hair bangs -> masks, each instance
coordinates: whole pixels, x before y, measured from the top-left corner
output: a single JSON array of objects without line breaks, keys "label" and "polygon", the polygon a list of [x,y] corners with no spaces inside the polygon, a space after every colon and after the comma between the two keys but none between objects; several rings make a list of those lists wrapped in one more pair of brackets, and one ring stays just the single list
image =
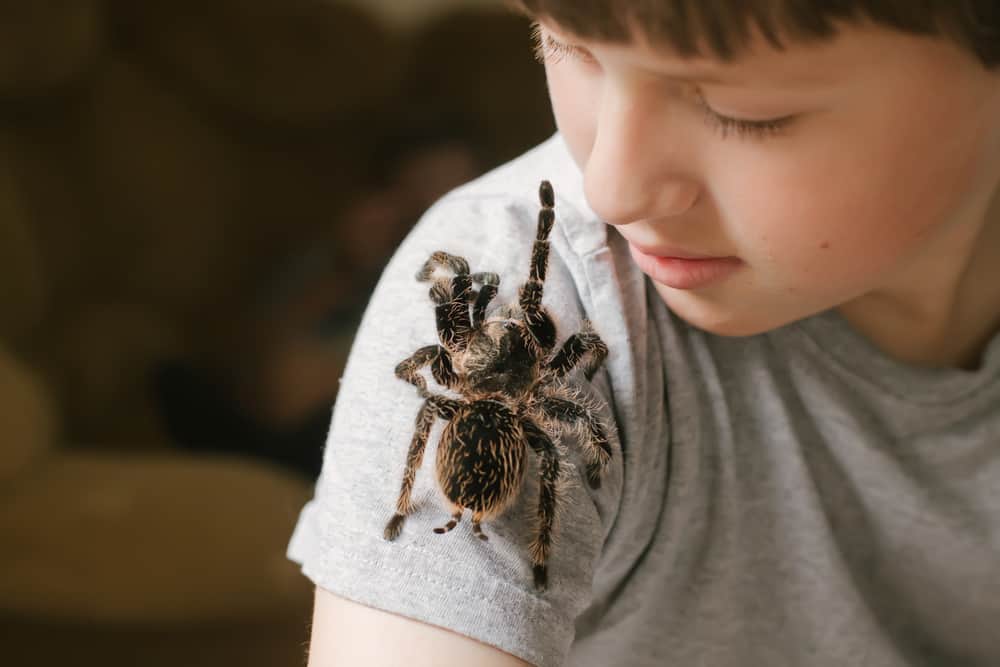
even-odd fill
[{"label": "hair bangs", "polygon": [[1000,63],[1000,4],[993,0],[744,0],[512,0],[512,5],[532,17],[548,19],[581,38],[612,42],[627,42],[638,34],[651,42],[666,45],[683,57],[711,56],[727,62],[737,58],[750,46],[755,30],[777,49],[783,49],[790,42],[811,42],[832,39],[837,33],[838,24],[868,22],[919,35],[946,35],[970,50],[988,67]]}]

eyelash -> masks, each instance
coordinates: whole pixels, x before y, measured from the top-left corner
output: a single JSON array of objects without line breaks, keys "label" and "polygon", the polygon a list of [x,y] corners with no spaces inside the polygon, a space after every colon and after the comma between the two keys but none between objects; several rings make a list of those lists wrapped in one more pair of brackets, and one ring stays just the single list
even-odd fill
[{"label": "eyelash", "polygon": [[[724,116],[710,107],[699,90],[696,102],[702,111],[706,122],[720,133],[723,140],[732,133],[744,138],[764,139],[782,134],[792,120],[792,116],[762,121],[752,121]],[[588,63],[596,62],[586,51],[575,46],[562,43],[543,33],[541,26],[536,24],[532,30],[535,58],[542,64],[551,59],[557,62],[566,57]]]}]

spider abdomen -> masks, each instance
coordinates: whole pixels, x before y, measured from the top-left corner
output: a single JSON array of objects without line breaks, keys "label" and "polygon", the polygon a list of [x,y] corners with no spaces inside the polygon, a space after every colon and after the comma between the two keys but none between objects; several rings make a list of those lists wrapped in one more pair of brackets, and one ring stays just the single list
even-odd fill
[{"label": "spider abdomen", "polygon": [[525,450],[523,433],[516,415],[502,403],[491,400],[478,400],[463,406],[447,424],[440,439],[436,462],[438,482],[445,496],[457,509],[464,508],[480,514],[484,520],[499,516],[516,497],[523,478]]}]

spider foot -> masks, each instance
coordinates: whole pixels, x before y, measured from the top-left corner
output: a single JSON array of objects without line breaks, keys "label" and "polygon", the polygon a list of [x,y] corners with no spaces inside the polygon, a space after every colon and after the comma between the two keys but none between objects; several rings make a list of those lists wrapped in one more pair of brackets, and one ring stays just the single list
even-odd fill
[{"label": "spider foot", "polygon": [[480,539],[484,541],[488,541],[488,536],[482,532],[482,528],[478,522],[474,522],[473,525],[473,533]]},{"label": "spider foot", "polygon": [[461,519],[462,514],[459,512],[452,515],[452,519],[443,527],[435,528],[433,529],[436,534],[444,534],[449,532],[455,528]]},{"label": "spider foot", "polygon": [[387,524],[384,530],[384,538],[389,541],[395,540],[400,534],[406,517],[402,514],[396,513]]},{"label": "spider foot", "polygon": [[554,189],[549,181],[542,181],[539,190],[539,196],[541,204],[544,208],[553,208],[555,204],[554,193]]},{"label": "spider foot", "polygon": [[438,267],[449,269],[456,274],[460,275],[469,273],[469,267],[468,262],[463,258],[439,251],[432,254],[419,271],[416,276],[418,281],[426,281],[431,279],[435,271]]},{"label": "spider foot", "polygon": [[547,569],[547,565],[536,564],[533,568],[534,581],[536,589],[543,591],[547,589],[548,584]]},{"label": "spider foot", "polygon": [[500,277],[498,274],[490,272],[479,272],[471,275],[472,280],[482,285],[498,286],[500,282]]}]

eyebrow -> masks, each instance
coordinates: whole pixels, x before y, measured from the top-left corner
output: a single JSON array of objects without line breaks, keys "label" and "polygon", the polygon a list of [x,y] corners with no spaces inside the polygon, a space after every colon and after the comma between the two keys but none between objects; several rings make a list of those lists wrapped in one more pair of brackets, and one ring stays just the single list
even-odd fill
[{"label": "eyebrow", "polygon": [[798,89],[832,84],[831,77],[819,75],[813,70],[805,69],[798,71],[778,71],[771,69],[762,70],[758,65],[757,72],[739,71],[740,63],[727,64],[702,63],[695,59],[678,58],[669,53],[661,53],[650,51],[653,57],[664,58],[659,62],[649,61],[649,71],[678,82],[703,83],[737,87],[760,86],[762,85]]},{"label": "eyebrow", "polygon": [[710,83],[722,85],[740,85],[746,82],[744,81],[732,78],[721,77],[711,74],[706,71],[704,74],[694,73],[681,73],[659,72],[664,76],[672,80],[684,82],[697,83]]},{"label": "eyebrow", "polygon": [[720,66],[699,64],[688,61],[678,61],[676,65],[662,63],[651,63],[647,71],[677,82],[710,84],[735,88],[756,87],[769,87],[793,90],[802,90],[834,85],[836,80],[830,76],[818,75],[813,71],[808,70],[798,71],[788,71],[762,70],[752,73],[736,70],[726,71]]},{"label": "eyebrow", "polygon": [[[817,76],[814,71],[808,70],[793,73],[785,72],[780,75],[771,72],[766,75],[754,77],[754,80],[734,74],[719,73],[726,64],[699,64],[696,59],[679,57],[654,45],[646,43],[640,45],[653,57],[659,57],[678,61],[677,67],[670,66],[664,69],[663,64],[650,62],[649,71],[677,82],[713,84],[722,86],[741,87],[768,85],[777,87],[800,89],[834,84],[830,76]],[[547,26],[539,21],[535,24],[545,29],[546,37],[555,37],[558,42],[587,49],[594,41],[578,37],[569,32]],[[627,49],[629,44],[606,43],[602,45],[612,49]]]}]

